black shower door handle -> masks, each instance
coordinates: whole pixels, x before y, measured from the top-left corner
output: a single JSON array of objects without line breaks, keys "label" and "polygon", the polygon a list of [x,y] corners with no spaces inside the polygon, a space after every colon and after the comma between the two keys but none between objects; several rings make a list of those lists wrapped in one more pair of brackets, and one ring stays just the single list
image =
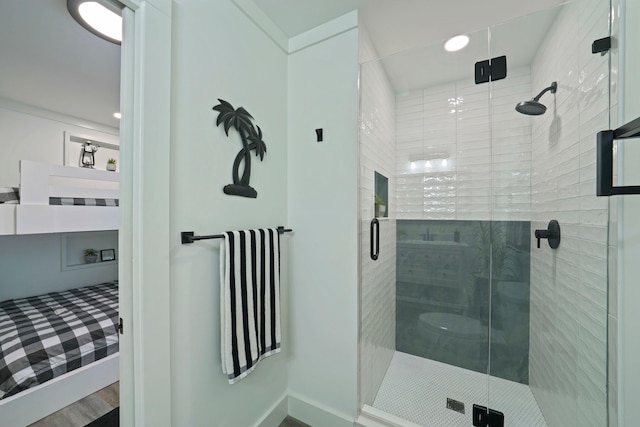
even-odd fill
[{"label": "black shower door handle", "polygon": [[603,196],[640,194],[640,186],[613,186],[614,158],[614,141],[619,140],[633,138],[640,138],[640,117],[614,130],[608,130],[602,131],[597,134],[596,158],[596,196]]},{"label": "black shower door handle", "polygon": [[[370,255],[372,260],[377,260],[379,256],[379,222],[377,218],[372,218],[370,225]],[[376,247],[374,251],[374,246]],[[375,246],[374,244],[375,240]]]}]

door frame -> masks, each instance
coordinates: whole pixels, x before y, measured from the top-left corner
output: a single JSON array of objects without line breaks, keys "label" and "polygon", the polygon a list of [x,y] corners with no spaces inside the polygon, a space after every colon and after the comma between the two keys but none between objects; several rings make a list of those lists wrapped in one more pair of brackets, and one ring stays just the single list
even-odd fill
[{"label": "door frame", "polygon": [[120,316],[123,320],[123,333],[120,337],[120,423],[126,427],[151,425],[160,427],[171,426],[170,289],[169,237],[170,184],[171,18],[171,0],[119,0],[123,4],[124,38],[122,45],[121,84],[121,160],[119,253]]}]

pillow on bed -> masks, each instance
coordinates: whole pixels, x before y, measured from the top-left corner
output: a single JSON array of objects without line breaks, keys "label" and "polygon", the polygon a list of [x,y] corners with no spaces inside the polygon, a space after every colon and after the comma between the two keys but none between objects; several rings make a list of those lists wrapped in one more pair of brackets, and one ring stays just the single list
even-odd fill
[{"label": "pillow on bed", "polygon": [[0,187],[0,204],[19,204],[19,189],[15,187]]}]

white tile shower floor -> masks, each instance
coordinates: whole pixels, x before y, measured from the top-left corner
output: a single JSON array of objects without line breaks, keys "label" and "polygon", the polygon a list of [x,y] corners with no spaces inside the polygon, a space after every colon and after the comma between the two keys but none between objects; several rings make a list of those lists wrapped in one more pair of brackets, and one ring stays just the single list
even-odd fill
[{"label": "white tile shower floor", "polygon": [[[526,385],[494,377],[487,380],[487,375],[396,351],[376,397],[373,407],[417,424],[432,427],[462,427],[472,426],[472,404],[487,406],[505,414],[505,427],[547,427],[530,388]],[[465,415],[446,408],[447,397],[465,403]]]}]

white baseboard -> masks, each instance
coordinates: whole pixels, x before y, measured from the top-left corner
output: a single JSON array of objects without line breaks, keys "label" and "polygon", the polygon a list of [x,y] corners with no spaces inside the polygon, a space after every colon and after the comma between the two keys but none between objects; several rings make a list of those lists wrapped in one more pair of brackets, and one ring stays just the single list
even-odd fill
[{"label": "white baseboard", "polygon": [[[258,421],[253,427],[276,427],[289,415],[297,419],[314,427],[354,427],[354,420],[345,414],[341,414],[321,404],[312,401],[294,393],[290,393],[282,396],[267,412],[260,421]],[[378,425],[372,424],[371,427],[377,427]],[[365,426],[369,427],[369,423]],[[380,424],[380,426],[388,426]]]},{"label": "white baseboard", "polygon": [[355,425],[359,427],[420,427],[419,425],[372,407],[364,404],[362,410],[357,420]]},{"label": "white baseboard", "polygon": [[288,397],[285,393],[267,412],[265,416],[258,422],[256,423],[254,427],[277,427],[285,419],[288,414]]},{"label": "white baseboard", "polygon": [[288,399],[288,412],[291,416],[315,427],[354,427],[354,420],[347,415],[338,413],[323,405],[306,399],[299,395],[290,392]]}]

